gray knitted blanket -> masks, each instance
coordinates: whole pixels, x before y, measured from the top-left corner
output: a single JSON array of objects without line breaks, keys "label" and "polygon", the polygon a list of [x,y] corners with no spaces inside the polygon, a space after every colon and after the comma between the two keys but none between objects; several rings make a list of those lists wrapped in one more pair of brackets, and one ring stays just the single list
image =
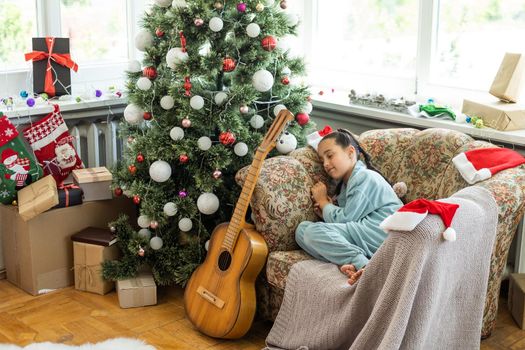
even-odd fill
[{"label": "gray knitted blanket", "polygon": [[452,224],[457,233],[457,242],[444,241],[441,235],[445,228],[439,216],[429,215],[412,232],[393,232],[372,258],[360,280],[353,286],[347,285],[347,279],[335,265],[313,260],[296,263],[288,274],[283,303],[273,326],[266,340],[267,350],[290,349],[328,350],[333,349],[426,349],[479,349],[483,309],[488,279],[489,263],[496,231],[498,211],[495,201],[487,190],[473,186],[460,191],[453,196],[441,201],[460,204]]}]

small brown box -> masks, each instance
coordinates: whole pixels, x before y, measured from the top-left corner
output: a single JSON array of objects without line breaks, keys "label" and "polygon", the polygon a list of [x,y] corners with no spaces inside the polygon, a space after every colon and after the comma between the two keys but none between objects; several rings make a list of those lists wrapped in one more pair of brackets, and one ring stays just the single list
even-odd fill
[{"label": "small brown box", "polygon": [[517,102],[518,98],[520,95],[522,86],[523,74],[525,70],[525,57],[518,53],[506,53],[501,64],[492,84],[489,91],[493,96],[497,97],[506,102]]},{"label": "small brown box", "polygon": [[511,313],[514,319],[517,323],[521,329],[525,330],[525,274],[519,274],[515,273],[510,275],[509,283],[508,306]]},{"label": "small brown box", "polygon": [[84,201],[92,201],[110,199],[112,198],[110,187],[112,179],[112,174],[104,167],[94,167],[96,168],[77,169],[73,171],[73,177],[75,181],[84,191]]},{"label": "small brown box", "polygon": [[89,227],[77,233],[72,236],[74,256],[75,284],[75,288],[79,290],[91,292],[103,295],[114,289],[114,282],[104,280],[102,276],[102,262],[117,259],[119,255],[119,251],[116,243],[116,238],[109,230],[92,227]]},{"label": "small brown box", "polygon": [[121,308],[141,307],[142,306],[154,305],[157,303],[156,286],[153,276],[150,274],[141,273],[135,278],[126,279],[117,281],[117,288],[119,303]]},{"label": "small brown box", "polygon": [[20,216],[25,222],[46,211],[59,203],[59,198],[56,183],[53,176],[49,175],[22,189],[18,192],[18,208]]},{"label": "small brown box", "polygon": [[521,105],[512,103],[507,103],[496,99],[488,95],[487,98],[480,101],[475,101],[464,99],[463,103],[462,112],[470,116],[474,116],[482,118],[484,125],[502,131],[508,131],[521,129],[525,129],[525,105]]}]

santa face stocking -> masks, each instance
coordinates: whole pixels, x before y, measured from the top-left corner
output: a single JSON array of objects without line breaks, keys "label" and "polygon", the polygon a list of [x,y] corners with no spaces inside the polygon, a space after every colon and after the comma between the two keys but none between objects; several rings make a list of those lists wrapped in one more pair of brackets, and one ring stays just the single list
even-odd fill
[{"label": "santa face stocking", "polygon": [[43,167],[45,176],[51,174],[55,179],[59,186],[73,169],[83,168],[82,162],[73,146],[73,138],[69,133],[66,125],[60,113],[58,105],[54,105],[55,110],[51,113],[24,131],[24,136],[32,147],[41,166]]},{"label": "santa face stocking", "polygon": [[6,116],[1,116],[0,112],[0,203],[7,204],[11,204],[16,197],[16,191],[21,188],[37,180],[42,176],[42,170],[37,164],[32,154],[27,151],[22,140],[15,127]]}]

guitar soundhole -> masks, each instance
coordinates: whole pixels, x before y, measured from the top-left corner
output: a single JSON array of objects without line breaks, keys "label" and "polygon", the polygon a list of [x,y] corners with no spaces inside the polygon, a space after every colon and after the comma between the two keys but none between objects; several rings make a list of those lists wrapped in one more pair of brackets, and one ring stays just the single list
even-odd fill
[{"label": "guitar soundhole", "polygon": [[227,251],[223,251],[220,255],[218,261],[218,265],[220,269],[220,270],[225,271],[230,267],[231,263],[231,254]]}]

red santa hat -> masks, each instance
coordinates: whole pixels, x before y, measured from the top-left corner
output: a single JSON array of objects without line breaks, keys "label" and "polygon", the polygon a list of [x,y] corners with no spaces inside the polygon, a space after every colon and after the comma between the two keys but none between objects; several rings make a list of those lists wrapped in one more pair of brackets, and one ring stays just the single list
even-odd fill
[{"label": "red santa hat", "polygon": [[453,158],[453,163],[465,180],[470,184],[485,180],[500,171],[505,169],[514,167],[525,163],[525,158],[520,154],[510,149],[494,147],[495,148],[483,148],[467,151],[459,154]]},{"label": "red santa hat", "polygon": [[426,217],[428,213],[435,214],[440,216],[446,228],[446,229],[443,233],[443,237],[445,240],[454,241],[456,240],[456,232],[451,226],[454,215],[459,206],[458,204],[447,203],[438,201],[432,201],[425,199],[417,199],[403,206],[396,212],[385,219],[379,226],[387,233],[394,230],[397,231],[411,231]]},{"label": "red santa hat", "polygon": [[0,157],[2,163],[8,158],[18,155],[14,150],[10,148],[7,148],[3,150]]},{"label": "red santa hat", "polygon": [[333,131],[331,127],[330,126],[326,126],[322,129],[323,130],[317,131],[306,136],[307,141],[308,145],[309,145],[317,151],[317,148],[319,143],[325,135],[329,134]]}]

